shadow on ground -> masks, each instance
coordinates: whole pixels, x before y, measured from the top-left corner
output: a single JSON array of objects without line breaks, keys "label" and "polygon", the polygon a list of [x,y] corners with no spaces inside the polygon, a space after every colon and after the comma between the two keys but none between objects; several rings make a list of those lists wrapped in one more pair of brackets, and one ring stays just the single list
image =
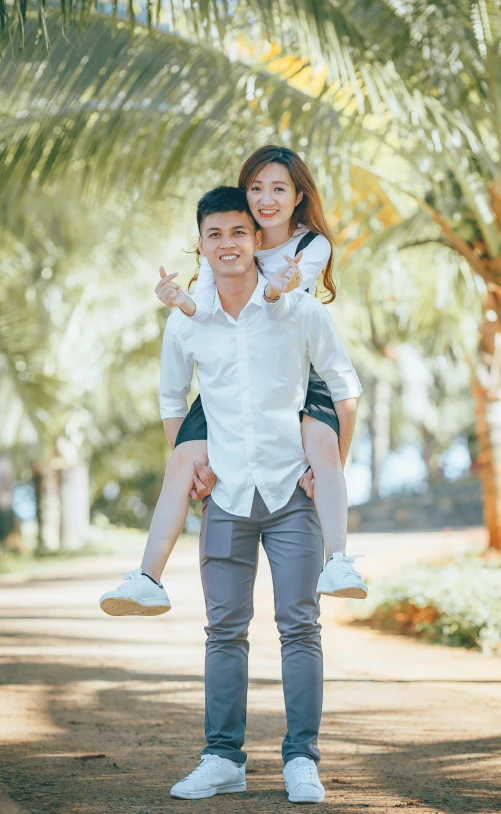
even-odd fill
[{"label": "shadow on ground", "polygon": [[[64,814],[114,812],[144,814],[207,812],[263,814],[293,810],[294,806],[286,801],[281,776],[280,744],[284,728],[283,714],[278,712],[281,689],[276,681],[251,682],[251,693],[266,692],[266,709],[251,708],[248,720],[248,793],[195,802],[173,801],[168,794],[169,786],[195,766],[203,743],[203,677],[199,675],[163,675],[98,664],[80,665],[20,660],[0,667],[7,712],[13,699],[19,704],[19,729],[0,750],[1,779],[12,800],[29,814]],[[407,806],[415,811],[478,814],[499,811],[501,788],[492,763],[501,753],[501,738],[439,740],[429,744],[408,739],[388,740],[388,718],[396,709],[349,709],[324,715],[321,743],[324,750],[321,775],[329,795],[321,809],[349,814],[367,809],[376,812]]]}]

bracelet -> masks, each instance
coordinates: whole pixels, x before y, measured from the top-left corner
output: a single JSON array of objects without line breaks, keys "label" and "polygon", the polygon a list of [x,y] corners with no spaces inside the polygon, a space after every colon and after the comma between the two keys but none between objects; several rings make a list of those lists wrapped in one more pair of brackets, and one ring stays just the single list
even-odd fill
[{"label": "bracelet", "polygon": [[270,303],[274,303],[278,301],[282,295],[282,292],[279,293],[277,297],[273,298],[268,297],[266,293],[266,285],[263,291],[263,296],[266,302]]}]

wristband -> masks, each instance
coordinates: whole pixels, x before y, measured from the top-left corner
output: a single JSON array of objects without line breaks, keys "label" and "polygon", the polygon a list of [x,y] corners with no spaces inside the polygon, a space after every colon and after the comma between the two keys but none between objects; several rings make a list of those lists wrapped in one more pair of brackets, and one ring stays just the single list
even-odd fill
[{"label": "wristband", "polygon": [[279,293],[277,297],[273,298],[268,297],[266,293],[266,285],[263,291],[263,296],[266,302],[270,303],[274,303],[278,301],[282,295],[282,292]]}]

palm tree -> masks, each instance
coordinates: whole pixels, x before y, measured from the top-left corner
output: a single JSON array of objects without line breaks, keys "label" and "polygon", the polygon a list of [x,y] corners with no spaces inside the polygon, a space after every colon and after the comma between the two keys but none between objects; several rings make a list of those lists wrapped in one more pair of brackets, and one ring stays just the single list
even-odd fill
[{"label": "palm tree", "polygon": [[[60,383],[49,367],[51,349],[48,342],[49,316],[41,301],[43,295],[40,284],[45,282],[40,267],[35,269],[33,262],[34,253],[39,253],[44,242],[34,229],[31,234],[31,245],[18,230],[19,223],[2,219],[0,262],[0,400],[2,404],[2,420],[0,428],[0,449],[13,452],[18,461],[28,457],[25,453],[29,450],[29,457],[43,461],[51,444],[51,437],[60,429],[58,402]],[[52,538],[45,521],[49,516],[53,518],[50,483],[50,476],[43,480],[41,468],[36,474],[40,528],[43,537]],[[4,482],[4,499],[7,515],[11,515],[11,498],[12,476]],[[8,523],[2,538],[6,538],[10,529]],[[9,460],[8,471],[13,469]]]},{"label": "palm tree", "polygon": [[[56,267],[53,261],[44,267],[40,256],[54,254],[37,239],[38,229],[46,227],[42,208],[56,228],[65,265],[92,253],[93,245],[82,246],[96,227],[76,203],[80,198],[93,208],[100,205],[119,220],[132,208],[158,201],[157,216],[175,210],[179,219],[179,202],[186,198],[185,179],[179,169],[191,158],[198,169],[190,191],[203,190],[215,166],[216,148],[225,131],[220,121],[233,121],[233,163],[219,170],[221,179],[236,171],[254,119],[263,120],[247,101],[251,85],[273,111],[267,131],[278,137],[282,104],[286,103],[300,133],[311,98],[264,71],[258,72],[243,65],[232,65],[228,58],[209,52],[177,36],[163,34],[152,39],[142,32],[133,41],[128,32],[119,27],[112,41],[109,20],[90,22],[79,48],[68,48],[68,39],[60,35],[54,21],[48,20],[46,34],[53,29],[50,65],[38,48],[36,22],[28,20],[23,33],[23,50],[15,59],[7,52],[3,61],[0,105],[2,126],[0,173],[0,208],[16,237],[16,252],[9,252],[6,238],[4,254],[15,279],[21,255],[29,257],[31,279],[19,285],[21,309],[26,287],[32,293],[56,286]],[[60,528],[66,526],[59,490],[69,464],[61,450],[61,431],[68,428],[68,370],[63,371],[62,390],[42,404],[44,391],[52,381],[44,359],[44,375],[29,392],[26,385],[20,395],[31,393],[33,401],[18,399],[11,409],[24,412],[26,432],[38,447],[35,480],[37,489],[41,548],[58,548]],[[54,323],[53,315],[35,296],[35,304],[44,319],[35,318],[32,329],[43,333],[44,343],[35,335],[32,342],[38,353],[47,345],[46,356],[54,353],[54,340],[64,350],[66,339],[63,331],[47,331],[47,323]],[[316,138],[324,147],[338,131],[338,113],[324,105]],[[73,287],[66,316],[72,326],[82,314],[81,289]],[[29,359],[15,362],[21,368],[18,379],[32,379],[36,368],[34,352]],[[208,83],[211,76],[226,73],[229,83],[216,88]],[[109,432],[114,422],[109,402],[103,427]],[[85,216],[79,242],[70,215],[78,220]],[[114,435],[115,441],[131,427],[130,417]],[[43,438],[32,419],[40,417],[46,433]],[[16,350],[17,335],[13,330],[7,334]],[[113,337],[107,336],[106,343],[111,358]],[[256,127],[256,146],[264,134]],[[109,330],[109,311],[102,311]],[[13,313],[19,334],[21,319]],[[60,284],[63,289],[68,275],[62,274]],[[207,128],[213,130],[213,140],[207,139]],[[131,152],[131,146],[140,143],[142,149]],[[12,446],[12,427],[6,435]],[[92,408],[95,414],[98,404],[94,397]],[[25,202],[28,198],[31,204],[27,214]],[[49,229],[43,239],[50,243]]]},{"label": "palm tree", "polygon": [[[40,12],[42,36],[39,48],[51,41],[52,81],[44,79],[44,60],[25,74],[24,88],[32,87],[46,103],[19,128],[19,119],[12,123],[1,181],[14,171],[25,188],[33,178],[47,184],[73,162],[80,184],[95,191],[99,178],[143,194],[162,195],[168,183],[183,196],[182,176],[193,178],[193,165],[221,166],[218,157],[224,144],[226,177],[239,162],[241,150],[277,136],[306,154],[330,193],[351,189],[354,165],[396,188],[392,171],[397,156],[407,178],[399,185],[440,228],[443,239],[461,255],[487,286],[480,352],[474,378],[487,524],[492,545],[501,549],[501,451],[499,425],[500,388],[497,337],[501,330],[498,290],[501,265],[499,162],[501,123],[499,42],[501,26],[497,2],[459,0],[452,16],[449,1],[440,0],[432,5],[418,0],[402,6],[386,0],[348,0],[343,4],[273,0],[189,5],[173,0],[168,4],[146,4],[138,20],[160,32],[150,37],[136,27],[134,43],[125,34],[121,5],[114,3],[111,25],[98,23],[86,1],[81,21],[100,41],[102,59],[83,33],[78,52],[56,35],[58,28]],[[125,120],[128,140],[145,144],[139,155],[119,154],[115,137]],[[51,106],[41,87],[58,88],[63,64],[71,78]],[[109,56],[129,52],[131,65],[116,73],[109,65]],[[16,23],[6,4],[0,5],[0,25],[7,34]],[[7,87],[19,86],[20,74],[7,56]],[[115,93],[113,112],[101,116],[104,90]],[[25,48],[33,53],[35,32],[27,21]],[[54,110],[65,110],[53,137]],[[67,27],[73,14],[64,6],[62,16]],[[133,27],[134,15],[131,3],[126,9]],[[14,110],[19,106],[10,95],[7,99]],[[211,83],[214,74],[225,80]],[[139,106],[147,99],[146,112]]]},{"label": "palm tree", "polygon": [[[5,200],[11,200],[35,186],[47,190],[71,171],[74,186],[90,199],[106,195],[111,189],[134,200],[185,199],[188,189],[193,197],[205,187],[209,178],[234,178],[248,145],[278,138],[287,128],[293,133],[298,149],[310,130],[311,111],[316,117],[311,139],[319,153],[335,154],[340,131],[338,111],[305,93],[271,72],[231,60],[226,56],[172,33],[150,34],[140,28],[133,37],[121,27],[112,38],[112,23],[106,18],[91,19],[80,40],[70,47],[52,15],[46,24],[53,45],[48,59],[39,46],[36,21],[28,20],[25,28],[24,49],[14,57],[6,50],[1,68],[0,104],[2,135],[0,146],[0,189]],[[225,164],[220,161],[221,150],[225,150]]]},{"label": "palm tree", "polygon": [[[32,189],[29,208],[16,205],[4,210],[0,234],[0,394],[2,402],[0,448],[15,458],[18,466],[33,464],[39,531],[39,553],[83,545],[89,513],[88,467],[96,448],[114,441],[116,446],[127,433],[142,434],[147,428],[156,427],[156,448],[163,449],[155,391],[163,319],[157,320],[150,278],[142,272],[147,269],[149,245],[161,245],[150,219],[143,211],[135,213],[114,199],[92,210],[80,203],[69,183],[55,197]],[[8,502],[8,483],[3,484],[3,502]],[[4,537],[11,531],[6,521]]]},{"label": "palm tree", "polygon": [[[348,87],[357,105],[358,116],[366,130],[382,145],[370,167],[387,183],[394,179],[381,169],[390,156],[401,156],[408,165],[409,177],[405,187],[419,205],[440,228],[442,237],[485,283],[484,316],[480,329],[479,355],[473,377],[480,456],[480,471],[485,497],[485,518],[491,546],[501,549],[501,189],[500,165],[501,133],[501,12],[495,0],[458,0],[452,14],[449,0],[428,4],[419,0],[403,5],[384,0],[349,0],[345,4],[317,3],[296,4],[282,0],[266,0],[259,14],[254,3],[237,4],[238,13],[222,10],[218,3],[201,4],[198,12],[205,24],[203,35],[207,38],[211,21],[220,40],[235,35],[242,20],[254,14],[261,32],[267,24],[270,38],[275,36],[284,52],[325,65],[326,86],[321,96],[328,101],[336,96],[340,86]],[[365,163],[356,152],[345,159],[362,167]],[[182,24],[190,23],[185,13]]]},{"label": "palm tree", "polygon": [[[357,247],[358,235],[354,241],[354,252],[348,246],[337,320],[343,322],[343,336],[348,324],[359,339],[353,345],[352,354],[369,385],[367,394],[371,404],[368,419],[372,443],[373,494],[378,495],[381,463],[401,425],[405,427],[404,437],[424,442],[429,451],[433,445],[435,459],[459,433],[469,432],[472,420],[465,406],[465,385],[474,366],[477,326],[485,286],[441,239],[438,227],[430,223],[425,214],[418,210],[414,215],[365,238]],[[448,406],[448,418],[445,426],[435,401],[439,392]],[[404,237],[410,241],[404,246]],[[471,395],[468,404],[471,412]]]}]

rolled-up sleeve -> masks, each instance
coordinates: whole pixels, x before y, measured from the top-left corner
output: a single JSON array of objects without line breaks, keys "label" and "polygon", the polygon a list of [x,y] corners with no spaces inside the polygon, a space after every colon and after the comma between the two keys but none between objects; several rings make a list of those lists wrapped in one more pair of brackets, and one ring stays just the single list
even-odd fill
[{"label": "rolled-up sleeve", "polygon": [[215,280],[213,271],[205,257],[201,257],[200,266],[195,290],[192,298],[195,302],[196,308],[195,314],[189,318],[196,322],[202,323],[208,319],[212,312],[216,290]]},{"label": "rolled-up sleeve", "polygon": [[271,319],[280,319],[289,314],[297,304],[303,294],[308,292],[314,296],[317,285],[317,280],[321,272],[326,266],[329,260],[332,250],[330,243],[323,235],[317,235],[304,250],[299,265],[302,276],[302,280],[299,288],[281,296],[276,303],[266,303],[265,312]]},{"label": "rolled-up sleeve", "polygon": [[179,329],[179,314],[175,313],[167,321],[163,338],[160,367],[160,382],[159,393],[160,413],[162,420],[168,418],[184,418],[188,412],[188,406],[187,399],[191,386],[194,365],[193,358],[185,351]]},{"label": "rolled-up sleeve", "polygon": [[264,311],[267,316],[272,319],[281,319],[290,313],[303,296],[308,296],[310,295],[300,289],[295,289],[297,290],[281,295],[278,301],[269,303],[264,299]]},{"label": "rolled-up sleeve", "polygon": [[343,344],[336,330],[330,314],[327,308],[312,297],[304,301],[306,321],[306,335],[308,350],[311,362],[316,372],[326,383],[329,389],[333,402],[359,397],[362,391],[360,381]]}]

